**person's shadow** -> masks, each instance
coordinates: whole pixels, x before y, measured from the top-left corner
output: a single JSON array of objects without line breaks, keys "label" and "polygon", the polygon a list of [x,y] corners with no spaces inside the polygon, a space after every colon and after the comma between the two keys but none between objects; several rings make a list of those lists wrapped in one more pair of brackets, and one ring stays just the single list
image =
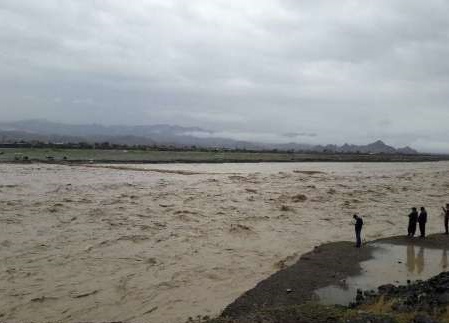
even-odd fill
[{"label": "person's shadow", "polygon": [[415,262],[415,248],[413,244],[409,244],[408,246],[407,244],[407,259],[406,264],[408,272],[413,273],[415,270],[416,263]]},{"label": "person's shadow", "polygon": [[423,272],[425,264],[424,257],[424,247],[421,246],[418,253],[416,257],[416,265],[417,273],[420,274]]},{"label": "person's shadow", "polygon": [[447,249],[443,249],[442,255],[441,262],[440,264],[442,269],[445,270],[446,270],[448,266],[448,262]]},{"label": "person's shadow", "polygon": [[[417,254],[415,256],[415,246],[411,244],[407,246],[407,255],[406,266],[409,273],[415,273],[415,269],[417,274],[421,274],[424,270],[425,266],[425,248],[421,246]],[[441,271],[445,271],[449,268],[448,250],[443,248],[442,252],[440,264]]]},{"label": "person's shadow", "polygon": [[415,269],[417,274],[419,274],[423,272],[425,264],[424,259],[424,248],[420,247],[418,252],[415,256],[415,246],[411,244],[407,246],[407,259],[406,263],[407,269],[409,273],[415,273]]}]

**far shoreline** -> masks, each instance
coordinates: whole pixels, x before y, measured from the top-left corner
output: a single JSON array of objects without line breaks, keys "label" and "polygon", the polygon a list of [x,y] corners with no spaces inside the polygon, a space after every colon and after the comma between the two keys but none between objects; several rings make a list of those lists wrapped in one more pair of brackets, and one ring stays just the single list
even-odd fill
[{"label": "far shoreline", "polygon": [[317,152],[272,151],[220,150],[219,149],[203,150],[174,149],[170,150],[144,149],[83,149],[43,148],[0,148],[0,163],[26,164],[31,163],[62,164],[172,164],[190,164],[194,163],[201,164],[248,163],[293,163],[316,162],[370,162],[384,163],[393,162],[426,162],[449,161],[449,155],[437,154],[409,154],[365,153],[339,153]]},{"label": "far shoreline", "polygon": [[386,156],[369,158],[349,157],[340,158],[340,155],[328,158],[314,157],[290,160],[268,159],[229,159],[221,160],[199,159],[183,159],[161,160],[139,160],[107,159],[89,160],[81,159],[75,160],[71,159],[65,160],[47,160],[41,159],[15,160],[0,160],[0,164],[15,164],[19,165],[36,164],[74,165],[110,164],[183,164],[246,164],[269,163],[328,163],[413,163],[442,162],[449,161],[449,157],[442,158],[434,157],[420,156],[416,158],[410,158],[402,156],[398,157],[384,157]]}]

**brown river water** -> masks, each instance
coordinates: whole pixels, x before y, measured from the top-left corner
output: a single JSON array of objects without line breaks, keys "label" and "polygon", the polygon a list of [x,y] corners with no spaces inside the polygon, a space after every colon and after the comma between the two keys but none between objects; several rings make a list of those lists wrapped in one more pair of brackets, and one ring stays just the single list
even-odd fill
[{"label": "brown river water", "polygon": [[283,266],[297,260],[301,254],[324,242],[353,239],[352,214],[358,211],[365,220],[364,235],[366,240],[406,233],[410,206],[426,206],[429,214],[428,233],[442,232],[441,206],[449,202],[449,162],[431,163],[309,163],[118,165],[72,166],[39,164],[25,165],[0,164],[0,321],[52,321],[75,322],[83,321],[184,322],[189,316],[218,314],[228,303]]}]

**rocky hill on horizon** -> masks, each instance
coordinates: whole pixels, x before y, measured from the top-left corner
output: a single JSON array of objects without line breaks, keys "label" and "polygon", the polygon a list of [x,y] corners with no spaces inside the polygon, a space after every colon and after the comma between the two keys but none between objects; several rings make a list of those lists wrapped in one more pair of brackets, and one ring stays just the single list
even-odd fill
[{"label": "rocky hill on horizon", "polygon": [[[108,142],[113,144],[136,145],[171,145],[177,147],[189,147],[194,146],[208,148],[242,149],[253,150],[276,150],[303,152],[338,153],[391,154],[418,154],[418,152],[410,147],[396,148],[388,145],[381,140],[365,145],[346,144],[339,146],[334,144],[322,145],[313,145],[305,143],[282,143],[278,144],[246,141],[214,136],[214,132],[197,127],[186,127],[166,124],[133,126],[121,125],[106,126],[98,124],[76,125],[53,122],[45,120],[26,120],[11,122],[0,122],[0,143],[8,143],[20,141],[36,141],[66,143],[71,142]],[[208,134],[208,136],[195,136],[196,133]]]}]

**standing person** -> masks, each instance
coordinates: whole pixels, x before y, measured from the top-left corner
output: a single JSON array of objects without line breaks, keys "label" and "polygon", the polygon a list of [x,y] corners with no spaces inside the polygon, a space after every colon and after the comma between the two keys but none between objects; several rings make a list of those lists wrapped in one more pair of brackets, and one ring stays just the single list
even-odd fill
[{"label": "standing person", "polygon": [[413,206],[412,211],[409,215],[408,234],[409,237],[413,237],[414,236],[416,232],[416,228],[418,219],[418,215],[417,208]]},{"label": "standing person", "polygon": [[420,213],[418,217],[418,220],[420,232],[420,236],[421,238],[425,238],[425,228],[427,220],[427,213],[424,207],[421,207],[420,209]]},{"label": "standing person", "polygon": [[448,235],[449,233],[449,203],[447,203],[446,206],[446,208],[442,207],[442,208],[444,212],[444,218],[445,234]]},{"label": "standing person", "polygon": [[356,247],[359,248],[361,247],[361,232],[363,225],[363,221],[361,217],[356,214],[354,214],[353,217],[355,221],[355,227],[356,243]]}]

